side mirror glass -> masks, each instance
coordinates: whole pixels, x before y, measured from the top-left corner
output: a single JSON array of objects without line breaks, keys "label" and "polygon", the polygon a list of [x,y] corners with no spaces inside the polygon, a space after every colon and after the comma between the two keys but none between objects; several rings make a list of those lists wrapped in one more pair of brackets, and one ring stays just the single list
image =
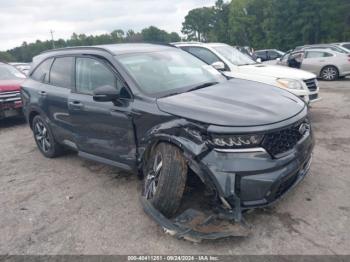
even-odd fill
[{"label": "side mirror glass", "polygon": [[119,94],[118,90],[114,87],[109,85],[105,85],[95,89],[93,93],[93,100],[99,102],[103,102],[114,101],[119,98]]},{"label": "side mirror glass", "polygon": [[216,70],[223,71],[225,70],[225,64],[223,63],[224,62],[218,61],[213,63],[210,65],[216,69]]},{"label": "side mirror glass", "polygon": [[255,60],[259,63],[263,62],[262,61],[262,59],[260,57]]}]

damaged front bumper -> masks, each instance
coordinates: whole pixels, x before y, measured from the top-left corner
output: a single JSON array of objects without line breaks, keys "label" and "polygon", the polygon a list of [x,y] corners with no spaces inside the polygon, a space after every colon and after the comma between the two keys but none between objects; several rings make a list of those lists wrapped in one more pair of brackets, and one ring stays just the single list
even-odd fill
[{"label": "damaged front bumper", "polygon": [[311,132],[302,138],[293,149],[282,157],[278,158],[273,158],[265,149],[261,148],[250,149],[246,151],[230,150],[213,150],[202,159],[200,165],[212,179],[222,200],[231,207],[237,209],[237,203],[240,203],[240,209],[247,209],[266,206],[273,203],[281,197],[304,178],[308,171],[311,163],[311,156],[314,143]]},{"label": "damaged front bumper", "polygon": [[[212,194],[213,204],[199,210],[197,206],[187,206],[173,218],[167,219],[145,199],[141,200],[145,211],[163,227],[165,231],[177,237],[197,241],[204,239],[213,239],[234,236],[247,236],[250,231],[242,216],[244,210],[267,206],[278,200],[301,181],[307,174],[310,167],[314,142],[311,127],[290,150],[273,156],[264,147],[239,149],[207,147],[188,142],[183,136],[177,135],[175,140],[170,140],[170,135],[168,141],[178,141],[190,168],[202,181]],[[211,201],[198,200],[202,203]],[[183,203],[190,201],[183,199]]]}]

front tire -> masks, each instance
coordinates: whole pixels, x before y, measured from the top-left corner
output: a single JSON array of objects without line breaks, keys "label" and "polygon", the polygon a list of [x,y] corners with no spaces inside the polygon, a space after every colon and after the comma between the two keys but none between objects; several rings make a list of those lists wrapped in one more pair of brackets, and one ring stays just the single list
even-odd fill
[{"label": "front tire", "polygon": [[62,146],[55,141],[52,133],[48,125],[45,121],[42,116],[38,115],[36,116],[35,116],[32,122],[32,128],[35,141],[40,151],[45,157],[49,158],[53,158],[58,156],[62,154],[63,150]]},{"label": "front tire", "polygon": [[337,79],[338,79],[339,75],[338,69],[336,67],[332,66],[327,66],[323,68],[321,72],[321,78],[324,80],[329,81],[333,81]]},{"label": "front tire", "polygon": [[180,205],[186,182],[188,169],[187,164],[179,148],[167,143],[160,143],[152,150],[151,154],[144,167],[143,196],[147,199],[165,216],[170,217],[175,214]]}]

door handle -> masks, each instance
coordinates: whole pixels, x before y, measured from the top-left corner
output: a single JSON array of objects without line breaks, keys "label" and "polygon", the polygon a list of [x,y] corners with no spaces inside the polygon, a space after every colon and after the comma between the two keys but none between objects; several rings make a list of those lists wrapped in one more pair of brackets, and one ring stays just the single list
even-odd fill
[{"label": "door handle", "polygon": [[83,107],[83,103],[82,103],[79,101],[71,101],[68,103],[71,108],[77,109],[81,109]]},{"label": "door handle", "polygon": [[40,91],[37,93],[41,96],[45,96],[48,94],[44,91]]}]

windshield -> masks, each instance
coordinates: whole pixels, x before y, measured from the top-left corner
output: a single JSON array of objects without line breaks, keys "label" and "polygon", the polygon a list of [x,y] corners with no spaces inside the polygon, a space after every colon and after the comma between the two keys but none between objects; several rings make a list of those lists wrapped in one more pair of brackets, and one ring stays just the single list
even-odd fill
[{"label": "windshield", "polygon": [[23,79],[26,77],[22,73],[12,66],[5,64],[0,64],[0,80],[8,80],[19,79]]},{"label": "windshield", "polygon": [[191,55],[183,51],[174,48],[173,50],[144,53],[138,53],[119,55],[115,58],[122,64],[144,92],[152,96],[159,97],[188,91],[198,86],[206,86],[207,83],[212,83],[221,82],[227,80],[221,74],[212,67],[207,65],[203,62]]},{"label": "windshield", "polygon": [[245,65],[250,65],[258,63],[252,59],[248,56],[244,54],[235,48],[232,47],[227,45],[223,46],[219,46],[213,47],[217,52],[228,60],[233,64],[238,66]]}]

